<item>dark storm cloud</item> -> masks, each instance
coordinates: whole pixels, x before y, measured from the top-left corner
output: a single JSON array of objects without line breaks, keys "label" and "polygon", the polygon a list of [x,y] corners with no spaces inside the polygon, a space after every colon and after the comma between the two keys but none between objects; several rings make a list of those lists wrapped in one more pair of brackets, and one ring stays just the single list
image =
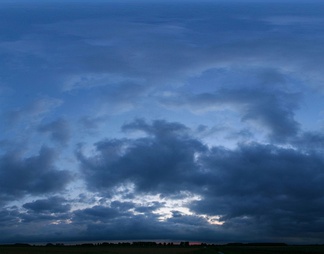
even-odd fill
[{"label": "dark storm cloud", "polygon": [[[117,202],[113,201],[109,206],[94,206],[90,208],[82,209],[74,211],[73,222],[75,224],[84,224],[86,221],[87,229],[82,233],[92,240],[105,239],[109,234],[109,238],[113,240],[146,239],[172,239],[176,240],[191,239],[196,239],[196,232],[202,233],[201,237],[202,239],[212,233],[214,235],[218,233],[203,219],[196,216],[181,216],[181,218],[177,218],[175,217],[162,221],[158,219],[159,215],[152,212],[159,208],[164,206],[164,203],[155,202],[151,205],[143,206],[130,202]],[[142,213],[136,215],[131,211],[135,208],[135,211]]]},{"label": "dark storm cloud", "polygon": [[84,224],[86,221],[86,229],[84,233],[87,238],[92,240],[101,239],[105,239],[108,235],[111,240],[143,239],[157,239],[159,232],[161,237],[161,228],[165,231],[172,231],[163,227],[163,223],[158,223],[157,216],[151,213],[147,213],[144,215],[135,215],[128,210],[136,205],[129,202],[119,202],[117,203],[112,203],[110,207],[104,206],[95,206],[88,208],[74,211],[73,222],[75,224]]},{"label": "dark storm cloud", "polygon": [[270,132],[270,137],[276,141],[284,141],[288,138],[296,136],[299,130],[299,124],[294,118],[295,113],[293,112],[297,109],[298,105],[299,94],[280,91],[253,89],[237,89],[229,90],[224,88],[213,93],[205,93],[180,97],[163,100],[164,104],[179,107],[187,107],[190,109],[200,111],[219,111],[227,109],[233,110],[240,113],[241,121],[251,121],[261,125],[266,130]]},{"label": "dark storm cloud", "polygon": [[317,231],[318,223],[322,225],[324,207],[323,203],[324,189],[322,185],[324,178],[323,168],[324,164],[323,157],[311,152],[307,154],[297,150],[280,148],[270,145],[253,144],[244,146],[232,151],[215,147],[201,160],[204,168],[210,172],[209,181],[203,195],[203,200],[195,202],[191,207],[194,212],[212,215],[220,215],[221,219],[225,221],[224,228],[231,227],[241,228],[240,223],[246,223],[251,231],[250,237],[258,237],[251,232],[255,229],[263,231],[265,235],[273,237],[278,236],[288,236],[297,235],[301,238],[307,231]]},{"label": "dark storm cloud", "polygon": [[16,206],[15,208],[11,209],[1,209],[0,212],[0,223],[1,227],[3,227],[7,225],[10,225],[15,224],[19,222],[19,212]]},{"label": "dark storm cloud", "polygon": [[87,208],[83,210],[78,210],[74,212],[74,220],[76,223],[81,222],[79,223],[92,222],[102,222],[100,223],[106,222],[114,218],[119,217],[124,215],[117,210],[113,208],[101,206],[95,206],[91,208]]},{"label": "dark storm cloud", "polygon": [[[256,143],[247,143],[233,150],[215,146],[208,149],[192,136],[186,127],[178,123],[170,123],[163,121],[155,121],[150,124],[143,120],[138,119],[123,126],[123,130],[141,130],[148,134],[148,137],[131,140],[108,140],[97,143],[95,157],[89,157],[79,154],[81,164],[85,180],[90,190],[110,190],[119,184],[130,183],[135,184],[135,194],[159,193],[161,197],[171,197],[181,191],[189,191],[200,196],[201,200],[192,202],[188,207],[197,215],[220,216],[220,220],[225,223],[221,226],[210,226],[205,219],[198,217],[194,220],[175,210],[172,219],[167,220],[173,223],[183,223],[183,230],[196,221],[198,230],[189,231],[188,238],[198,232],[215,232],[209,238],[218,237],[218,229],[224,233],[241,239],[252,240],[276,241],[278,236],[287,241],[293,236],[302,237],[305,232],[311,232],[303,237],[311,240],[313,232],[318,232],[318,224],[322,225],[324,208],[323,202],[324,190],[322,183],[324,179],[323,167],[324,161],[322,155],[313,150],[300,150]],[[153,210],[147,207],[135,209],[150,214]],[[100,208],[109,214],[111,207],[107,210]],[[199,155],[194,160],[195,154]],[[245,238],[247,233],[249,239]],[[208,237],[207,233],[203,236]]]},{"label": "dark storm cloud", "polygon": [[[156,220],[149,216],[139,215],[135,216],[125,218],[120,217],[114,220],[109,223],[88,223],[86,231],[84,232],[88,239],[105,239],[108,235],[111,240],[119,240],[140,239],[138,240],[147,239],[161,239],[161,237],[166,236],[165,238],[169,238],[171,236],[170,232],[172,229],[160,223]],[[122,227],[119,225],[123,225]]]},{"label": "dark storm cloud", "polygon": [[135,204],[132,202],[127,202],[113,201],[112,203],[111,201],[110,207],[119,211],[126,211],[130,210],[130,209],[135,207]]},{"label": "dark storm cloud", "polygon": [[60,119],[54,121],[43,125],[38,128],[38,130],[42,133],[47,133],[50,135],[51,139],[57,142],[62,145],[66,145],[70,138],[70,128],[68,122],[64,119],[60,118]]},{"label": "dark storm cloud", "polygon": [[67,212],[69,211],[71,206],[65,203],[68,201],[61,197],[56,196],[46,199],[40,199],[32,202],[26,203],[23,206],[23,207],[32,211],[36,213],[62,213]]},{"label": "dark storm cloud", "polygon": [[45,243],[53,241],[62,241],[77,240],[76,235],[80,236],[80,228],[73,225],[67,226],[66,221],[71,218],[71,214],[67,213],[62,213],[38,212],[30,210],[26,212],[16,207],[12,207],[8,208],[0,209],[0,225],[1,243],[6,243],[27,242],[31,243],[37,241]]},{"label": "dark storm cloud", "polygon": [[22,220],[22,224],[24,225],[28,225],[28,223],[41,223],[48,224],[55,223],[67,220],[71,218],[71,215],[68,213],[54,213],[38,212],[30,211],[26,213],[22,213],[19,215],[19,219]]},{"label": "dark storm cloud", "polygon": [[108,190],[121,184],[134,183],[137,191],[152,193],[176,193],[181,190],[189,190],[193,188],[191,184],[193,178],[199,183],[199,176],[196,174],[198,169],[194,162],[196,152],[201,152],[206,149],[203,144],[187,135],[186,131],[186,127],[178,123],[169,123],[165,121],[154,121],[151,125],[142,120],[135,120],[134,122],[124,125],[123,130],[129,130],[131,129],[144,131],[150,136],[134,140],[105,140],[97,143],[96,148],[97,156],[93,157],[86,157],[80,152],[78,152],[78,157],[81,164],[82,171],[90,190]]},{"label": "dark storm cloud", "polygon": [[113,240],[159,239],[182,239],[181,237],[185,238],[186,231],[184,229],[174,227],[174,222],[163,222],[159,221],[157,216],[151,213],[147,213],[144,215],[135,215],[129,212],[121,212],[109,207],[104,207],[96,206],[88,209],[75,211],[75,216],[73,220],[74,223],[83,223],[87,220],[87,227],[84,233],[90,239],[96,240],[97,239],[105,239],[109,234],[109,238]]},{"label": "dark storm cloud", "polygon": [[140,206],[136,208],[141,211],[145,211],[145,214],[138,214],[136,215],[126,210],[124,211],[117,210],[112,207],[95,206],[90,208],[74,211],[73,224],[84,224],[85,221],[87,226],[82,235],[87,236],[88,240],[106,239],[107,235],[112,240],[138,240],[149,239],[154,240],[159,239],[188,240],[199,241],[220,239],[223,237],[218,229],[207,223],[207,221],[201,217],[194,215],[184,215],[177,211],[174,211],[172,217],[162,221],[159,219],[157,214],[152,213],[152,210],[145,206]]},{"label": "dark storm cloud", "polygon": [[0,195],[1,199],[7,199],[12,200],[27,195],[43,194],[61,191],[71,179],[71,176],[69,172],[64,170],[57,170],[54,163],[56,158],[55,152],[51,149],[46,147],[42,147],[38,155],[32,156],[25,158],[17,152],[7,153],[0,158]]},{"label": "dark storm cloud", "polygon": [[[300,150],[256,143],[248,143],[232,150],[216,146],[207,148],[193,136],[189,128],[180,123],[157,120],[149,123],[141,118],[122,126],[124,131],[143,131],[148,136],[135,139],[104,140],[96,144],[96,153],[91,157],[85,157],[82,153],[78,154],[83,172],[83,176],[90,190],[100,191],[101,195],[119,185],[130,183],[135,185],[133,196],[156,193],[165,198],[174,198],[183,190],[199,195],[202,199],[187,204],[194,214],[189,215],[175,209],[171,217],[161,221],[156,211],[166,205],[164,201],[151,203],[144,205],[128,201],[109,201],[108,197],[98,205],[70,212],[70,201],[58,196],[35,200],[24,204],[25,213],[16,208],[5,208],[0,211],[0,222],[7,231],[10,223],[17,222],[23,233],[33,224],[42,232],[46,229],[38,223],[57,223],[51,227],[52,232],[62,232],[58,235],[45,233],[48,239],[64,240],[69,239],[88,240],[106,240],[108,235],[110,240],[147,239],[161,239],[215,241],[229,241],[237,239],[244,241],[292,241],[291,237],[305,241],[318,241],[322,236],[324,205],[324,189],[322,185],[324,178],[324,158],[316,150],[304,148]],[[219,216],[224,225],[210,225],[205,218]],[[46,152],[41,151],[39,157],[46,161]],[[303,141],[312,140],[310,134],[305,135]],[[41,237],[31,236],[23,239],[41,239]],[[28,190],[28,193],[36,194],[40,191]],[[24,192],[16,188],[16,192]],[[59,179],[53,174],[52,178]],[[29,178],[24,176],[28,183]]]}]

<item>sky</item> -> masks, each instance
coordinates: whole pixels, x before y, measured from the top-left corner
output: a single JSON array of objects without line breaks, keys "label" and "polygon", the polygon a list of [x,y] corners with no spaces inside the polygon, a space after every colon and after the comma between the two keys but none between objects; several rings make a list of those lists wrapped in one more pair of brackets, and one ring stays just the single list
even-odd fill
[{"label": "sky", "polygon": [[153,240],[166,241],[188,241],[213,243],[246,242],[324,243],[324,62],[324,4],[314,2],[236,1],[169,1],[127,1],[0,1],[0,243],[17,243]]}]

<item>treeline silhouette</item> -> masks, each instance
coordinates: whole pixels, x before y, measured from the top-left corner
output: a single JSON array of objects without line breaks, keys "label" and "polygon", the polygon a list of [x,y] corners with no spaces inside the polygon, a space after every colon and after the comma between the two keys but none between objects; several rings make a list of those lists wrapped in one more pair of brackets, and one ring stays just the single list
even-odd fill
[{"label": "treeline silhouette", "polygon": [[126,247],[156,247],[154,246],[160,247],[164,246],[169,247],[176,246],[180,247],[199,246],[208,246],[206,245],[214,246],[214,244],[207,244],[205,243],[190,245],[189,241],[177,243],[169,242],[164,242],[144,241],[138,241],[134,242],[119,242],[117,243],[113,242],[91,243],[72,244],[56,243],[49,243],[42,245],[34,245],[26,243],[4,244],[0,244],[0,246],[5,246],[26,247],[41,246],[48,247],[52,247],[57,246],[55,247],[66,246],[78,246],[87,247],[104,246],[119,247],[117,246]]},{"label": "treeline silhouette", "polygon": [[284,243],[273,243],[269,242],[271,243],[231,243],[225,244],[228,246],[288,246],[288,244]]},{"label": "treeline silhouette", "polygon": [[[227,246],[231,247],[250,246],[272,247],[279,246],[293,246],[285,243],[267,242],[261,243],[263,242],[242,243],[238,242],[222,244],[198,243],[194,242],[193,244],[188,241],[178,242],[177,243],[171,242],[165,242],[143,241],[136,241],[134,242],[112,242],[90,243],[68,244],[60,243],[56,243],[38,244],[38,245],[26,243],[4,244],[0,244],[0,246],[4,246],[9,247],[7,246],[20,247],[32,247],[36,246],[49,247],[63,247],[67,246],[72,247],[74,246],[79,247],[94,247],[99,246],[106,247],[104,246],[111,247],[200,247],[198,246],[205,247],[219,247],[223,246],[223,247]],[[292,245],[295,246],[324,246],[324,244],[306,244],[298,245]]]}]

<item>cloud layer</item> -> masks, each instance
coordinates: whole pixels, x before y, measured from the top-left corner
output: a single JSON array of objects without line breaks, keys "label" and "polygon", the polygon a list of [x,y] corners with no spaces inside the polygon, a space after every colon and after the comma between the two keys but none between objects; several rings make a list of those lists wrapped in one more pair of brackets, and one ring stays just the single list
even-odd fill
[{"label": "cloud layer", "polygon": [[0,243],[29,242],[136,240],[198,241],[214,243],[264,241],[296,243],[322,243],[323,235],[324,194],[323,119],[323,5],[319,3],[281,3],[272,1],[259,3],[189,2],[160,3],[130,2],[94,2],[81,5],[75,3],[45,2],[24,3],[18,4],[2,3],[0,18],[6,25],[0,28],[0,104]]}]

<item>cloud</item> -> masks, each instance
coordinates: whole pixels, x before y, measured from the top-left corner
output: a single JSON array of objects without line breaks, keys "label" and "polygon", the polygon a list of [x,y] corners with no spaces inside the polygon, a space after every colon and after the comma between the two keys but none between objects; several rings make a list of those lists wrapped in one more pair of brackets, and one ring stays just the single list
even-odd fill
[{"label": "cloud", "polygon": [[149,91],[149,87],[144,85],[140,83],[128,82],[119,84],[118,86],[112,86],[101,88],[99,91],[98,98],[102,104],[99,107],[102,112],[99,113],[111,115],[119,114],[133,110],[142,106],[141,104],[146,100],[144,96],[147,96]]},{"label": "cloud", "polygon": [[16,208],[12,209],[1,209],[0,212],[0,223],[1,227],[3,227],[7,225],[10,225],[15,224],[19,222],[19,216],[18,218],[19,213],[16,206]]},{"label": "cloud", "polygon": [[266,18],[264,18],[264,21],[268,22],[273,25],[280,26],[303,26],[307,25],[307,26],[311,25],[311,26],[323,24],[324,20],[323,18],[319,17],[314,17],[306,15],[307,16],[299,15],[301,16],[296,15],[292,16],[286,15],[288,16],[284,16],[276,15],[278,16],[273,16]]},{"label": "cloud", "polygon": [[185,239],[189,240],[193,239],[197,239],[197,232],[202,233],[201,239],[211,233],[214,235],[210,238],[215,237],[216,231],[202,219],[195,216],[184,216],[180,218],[175,218],[164,221],[159,221],[157,215],[150,213],[135,215],[130,212],[122,212],[109,207],[95,206],[93,207],[82,210],[75,211],[73,222],[77,224],[87,222],[87,227],[84,233],[91,240],[104,239],[108,234],[111,240],[137,240],[150,239],[154,240],[159,239],[170,239],[181,240]]},{"label": "cloud", "polygon": [[[8,226],[16,220],[23,235],[12,239],[29,239],[40,240],[44,238],[26,232],[32,226],[41,232],[45,230],[44,225],[52,225],[49,232],[44,235],[47,239],[66,240],[105,240],[108,234],[110,240],[161,239],[215,241],[229,241],[237,239],[244,241],[310,241],[315,242],[321,239],[321,229],[323,225],[323,191],[322,184],[324,177],[322,170],[324,163],[323,157],[318,151],[303,145],[301,150],[294,148],[286,148],[270,144],[250,143],[241,144],[231,150],[219,146],[207,147],[199,141],[188,127],[180,123],[157,120],[149,122],[143,119],[137,119],[122,126],[123,132],[141,131],[146,134],[134,139],[107,139],[96,143],[94,153],[77,152],[83,179],[90,193],[102,198],[80,199],[76,205],[74,200],[69,200],[56,194],[64,188],[70,177],[69,173],[55,170],[53,165],[54,155],[52,150],[44,147],[37,156],[24,159],[18,155],[13,160],[14,154],[4,156],[1,160],[1,179],[8,179],[1,185],[2,198],[18,198],[24,195],[55,195],[22,204],[23,210],[13,207],[0,210],[0,221],[11,239]],[[176,209],[168,202],[187,198],[180,194],[184,192],[196,195],[197,199],[183,201]],[[155,195],[152,201],[141,202],[140,197],[145,197]],[[311,134],[306,134],[302,139],[305,144],[308,138],[312,142]],[[40,185],[28,183],[35,181],[36,176]],[[15,183],[11,185],[13,177],[9,172],[14,174]],[[39,170],[46,168],[46,172]],[[25,181],[17,182],[21,178]]]},{"label": "cloud", "polygon": [[146,206],[140,206],[135,208],[135,211],[139,213],[142,213],[147,214],[151,213],[156,210],[162,207],[163,207],[164,203],[162,202],[158,202],[156,201],[151,204],[152,205]]},{"label": "cloud", "polygon": [[169,106],[182,108],[184,107],[194,111],[220,111],[231,110],[239,113],[240,120],[243,122],[250,122],[259,124],[264,130],[270,134],[270,138],[276,141],[285,141],[287,138],[294,137],[298,134],[299,128],[299,124],[294,118],[294,112],[298,106],[297,98],[299,98],[299,94],[280,91],[270,91],[266,89],[262,90],[255,88],[253,89],[221,89],[213,93],[190,94],[182,96],[180,95],[175,98],[166,98],[162,99],[162,103]]},{"label": "cloud", "polygon": [[[110,240],[137,240],[149,239],[153,240],[160,239],[188,240],[197,240],[196,236],[197,232],[201,233],[198,239],[202,239],[207,236],[211,239],[218,233],[203,219],[196,216],[188,216],[174,217],[164,221],[160,221],[157,214],[152,213],[152,206],[140,206],[131,202],[125,202],[115,201],[111,202],[109,206],[98,205],[76,210],[71,213],[65,209],[57,209],[63,201],[64,204],[67,200],[56,197],[34,201],[23,205],[30,210],[26,211],[21,211],[16,207],[8,208],[0,210],[0,222],[1,226],[0,231],[5,229],[6,235],[4,238],[9,242],[13,240],[28,241],[43,241],[47,242],[52,241],[71,241],[76,240],[80,241],[102,240],[106,240],[108,235]],[[10,226],[14,221],[21,234],[15,234]],[[135,207],[143,212],[140,214],[135,214],[132,212]],[[56,200],[53,205],[47,203],[53,198]],[[153,206],[160,207],[164,205],[155,203]],[[37,236],[34,234],[36,231],[43,232]]]},{"label": "cloud", "polygon": [[28,104],[23,108],[21,108],[9,111],[5,113],[5,119],[6,119],[9,126],[13,126],[19,123],[19,121],[22,121],[30,123],[31,122],[39,121],[48,113],[58,107],[62,105],[62,100],[54,98],[41,98],[43,99],[38,99]]},{"label": "cloud", "polygon": [[203,144],[196,140],[189,137],[186,133],[186,127],[181,124],[162,121],[155,121],[151,124],[147,124],[144,120],[135,120],[134,122],[124,125],[123,130],[137,129],[146,131],[150,136],[135,140],[129,140],[125,139],[119,140],[104,140],[96,144],[96,151],[97,155],[93,157],[87,157],[79,151],[77,154],[80,162],[83,175],[89,189],[92,190],[111,190],[121,184],[134,183],[137,192],[156,193],[170,194],[179,192],[181,190],[192,190],[192,181],[195,176],[195,181],[199,181],[199,177],[195,175],[198,169],[195,163],[195,154],[206,149]]},{"label": "cloud", "polygon": [[145,132],[147,134],[158,137],[162,137],[171,135],[174,136],[184,136],[187,134],[188,128],[184,125],[180,123],[174,122],[173,123],[167,122],[163,120],[156,120],[151,124],[145,123],[147,122],[143,119],[135,119],[135,120],[129,123],[123,125],[121,129],[124,131],[135,131],[137,130]]},{"label": "cloud", "polygon": [[27,195],[36,195],[54,193],[62,191],[67,184],[71,180],[71,176],[69,172],[65,170],[57,170],[54,164],[56,158],[54,150],[43,146],[37,155],[25,158],[20,154],[16,152],[7,153],[0,158],[0,188],[1,194],[0,196],[2,200],[13,200],[18,199]]},{"label": "cloud", "polygon": [[98,133],[100,127],[107,121],[109,117],[105,116],[92,116],[87,115],[80,117],[80,118],[78,122],[79,131],[82,133],[88,134],[90,135],[94,135]]},{"label": "cloud", "polygon": [[223,228],[242,228],[241,223],[247,223],[250,238],[258,237],[257,233],[253,235],[252,231],[257,229],[260,234],[271,236],[274,240],[276,236],[285,237],[287,241],[289,236],[310,237],[302,234],[311,231],[317,231],[318,223],[322,224],[322,213],[324,208],[322,204],[323,190],[321,185],[324,175],[321,171],[324,161],[321,155],[311,153],[307,154],[297,150],[280,148],[271,145],[252,144],[242,146],[235,150],[227,150],[215,147],[207,155],[200,158],[204,168],[210,172],[208,178],[209,182],[205,187],[202,200],[193,202],[191,209],[198,214],[219,215],[224,222]]},{"label": "cloud", "polygon": [[68,212],[64,213],[60,212],[56,213],[55,208],[52,212],[43,210],[39,211],[34,210],[23,211],[18,207],[9,207],[0,209],[0,224],[1,242],[6,243],[27,242],[29,243],[37,241],[44,242],[42,243],[61,241],[76,240],[76,235],[79,235],[80,230],[77,226],[69,224],[68,219],[72,217]]},{"label": "cloud", "polygon": [[[186,126],[178,123],[171,123],[159,120],[148,123],[142,119],[138,119],[123,126],[123,131],[138,130],[145,132],[147,136],[131,140],[127,139],[117,140],[105,140],[96,144],[96,151],[94,155],[87,157],[81,153],[78,154],[82,169],[84,179],[91,191],[109,192],[121,184],[133,183],[133,196],[151,194],[155,194],[172,199],[173,195],[185,191],[199,195],[200,199],[186,203],[192,214],[183,214],[174,209],[172,218],[168,219],[168,223],[177,221],[177,230],[189,230],[187,237],[193,237],[194,233],[205,232],[204,237],[211,233],[215,239],[220,231],[230,239],[234,237],[248,241],[291,241],[290,237],[296,236],[301,242],[302,237],[311,241],[313,233],[318,231],[318,223],[322,225],[324,207],[322,203],[324,195],[322,185],[324,178],[322,171],[324,164],[323,156],[313,150],[301,150],[257,143],[249,143],[241,144],[236,148],[230,150],[223,147],[215,146],[208,148],[196,139]],[[208,217],[216,219],[224,224],[213,226],[207,222]],[[154,211],[148,208],[136,208],[136,211],[144,211],[146,215]],[[197,223],[194,228],[187,228],[193,223]],[[302,235],[306,232],[314,232],[307,235]],[[124,211],[132,207],[130,204]],[[93,224],[92,231],[96,228]],[[319,234],[316,239],[321,239]]]},{"label": "cloud", "polygon": [[100,87],[105,86],[115,86],[119,84],[126,83],[138,83],[144,80],[137,80],[139,79],[124,76],[111,73],[92,73],[88,74],[76,75],[69,78],[64,85],[64,91],[68,91],[76,89],[88,89]]},{"label": "cloud", "polygon": [[[97,239],[104,239],[108,234],[110,239],[114,240],[145,239],[157,239],[171,231],[171,229],[164,227],[157,221],[150,216],[137,215],[133,215],[129,214],[125,217],[121,216],[114,218],[109,218],[109,212],[101,217],[97,217],[92,223],[88,223],[86,229],[84,233],[87,237],[88,240]],[[87,211],[80,211],[83,212],[89,212],[93,209],[95,213],[95,211],[99,208],[95,207],[95,208],[91,208]],[[105,219],[105,223],[101,223],[101,219]],[[117,225],[123,225],[122,227]]]},{"label": "cloud", "polygon": [[69,211],[71,207],[70,204],[66,204],[67,200],[61,197],[55,196],[54,196],[47,199],[40,199],[32,202],[26,203],[22,206],[25,208],[37,214],[42,213],[65,213]]},{"label": "cloud", "polygon": [[101,222],[99,223],[107,222],[115,218],[120,217],[127,214],[128,216],[132,215],[127,212],[121,213],[120,214],[119,210],[113,208],[101,206],[94,206],[94,207],[81,210],[78,210],[74,212],[74,221],[77,222],[79,221],[83,223],[86,222],[92,222],[90,223]]},{"label": "cloud", "polygon": [[324,140],[324,136],[322,132],[318,131],[308,131],[301,133],[299,136],[292,140],[291,144],[301,150],[303,150],[307,152],[311,151],[312,152],[319,152],[323,151],[324,147],[323,148]]},{"label": "cloud", "polygon": [[38,128],[39,132],[44,133],[48,133],[53,141],[55,141],[62,145],[66,145],[70,138],[70,130],[68,122],[65,119],[61,118],[59,119],[54,121],[47,124],[42,125]]},{"label": "cloud", "polygon": [[[12,8],[8,5],[0,9],[0,17],[6,20],[6,25],[0,28],[1,79],[0,98],[2,107],[0,125],[3,136],[0,140],[0,242],[92,240],[150,239],[195,240],[220,242],[239,241],[322,242],[323,236],[323,133],[313,121],[323,105],[323,8],[319,5],[296,5],[292,8],[284,4],[263,3],[258,5],[217,3],[155,4],[121,4],[115,3],[91,3],[87,9],[83,6],[60,4],[51,9],[40,3],[32,6],[25,4]],[[56,150],[43,146],[49,139],[68,153],[58,157]],[[29,15],[23,15],[27,7]],[[75,158],[70,152],[75,149]]]}]

